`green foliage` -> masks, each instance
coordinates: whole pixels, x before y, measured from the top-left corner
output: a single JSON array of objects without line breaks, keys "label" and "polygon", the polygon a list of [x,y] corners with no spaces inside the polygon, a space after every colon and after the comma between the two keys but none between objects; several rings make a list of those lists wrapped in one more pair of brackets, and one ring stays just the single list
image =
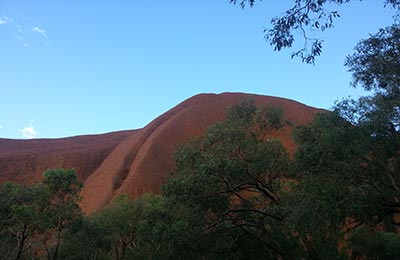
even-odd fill
[{"label": "green foliage", "polygon": [[386,92],[393,92],[400,84],[400,80],[398,76],[400,73],[400,28],[398,24],[394,24],[394,25],[381,29],[375,34],[366,39],[359,42],[355,48],[355,53],[346,57],[345,65],[349,67],[353,77],[353,86],[360,85],[367,90],[383,90]]},{"label": "green foliage", "polygon": [[79,193],[83,185],[79,182],[74,170],[72,169],[54,169],[52,170],[48,170],[43,173],[44,177],[43,184],[48,188],[50,193],[53,198],[59,201],[65,201],[69,200],[78,201],[80,198]]},{"label": "green foliage", "polygon": [[57,259],[57,253],[60,243],[61,232],[72,222],[80,216],[80,209],[77,203],[79,199],[79,193],[81,185],[78,181],[73,170],[60,170],[45,171],[43,184],[31,186],[12,183],[5,183],[0,186],[0,249],[2,259],[31,259],[35,257],[39,251],[43,252],[47,252],[47,259]]},{"label": "green foliage", "polygon": [[[296,35],[301,35],[303,41],[302,48],[292,53],[292,58],[295,57],[301,58],[302,62],[314,64],[316,59],[322,52],[323,39],[308,36],[315,35],[316,32],[323,32],[334,27],[334,21],[341,16],[333,7],[336,5],[342,5],[351,2],[351,0],[293,0],[293,7],[287,10],[280,15],[272,18],[270,23],[272,27],[264,30],[266,40],[273,46],[274,50],[279,51],[286,48],[293,48],[296,40]],[[237,4],[242,8],[248,6],[253,7],[257,1],[253,0],[230,0],[230,3]],[[386,0],[382,2],[384,6],[390,6],[399,12],[400,8],[400,1],[396,0]]]},{"label": "green foliage", "polygon": [[49,170],[44,173],[44,177],[43,184],[49,195],[50,202],[48,206],[49,215],[48,218],[48,223],[53,227],[62,229],[76,218],[80,216],[81,212],[78,203],[80,200],[80,195],[79,193],[83,185],[79,181],[73,169],[57,169],[55,170]]},{"label": "green foliage", "polygon": [[398,151],[400,146],[400,141],[398,133],[400,128],[400,81],[399,77],[400,71],[400,29],[399,25],[395,25],[379,30],[378,34],[373,35],[368,39],[359,42],[355,49],[355,53],[347,58],[346,63],[353,75],[353,86],[357,86],[361,85],[365,90],[374,91],[370,96],[360,98],[358,101],[347,99],[338,104],[337,110],[341,113],[343,117],[349,120],[354,124],[361,126],[372,135],[374,135],[379,143],[386,146],[390,145],[393,147],[386,147],[386,151]]},{"label": "green foliage", "polygon": [[[231,255],[233,259],[244,259],[248,257],[255,259],[269,257],[274,258],[287,254],[281,249],[286,242],[278,245],[275,237],[280,235],[270,233],[271,228],[281,225],[281,216],[273,213],[268,205],[280,203],[280,195],[283,179],[286,175],[289,160],[287,152],[280,142],[268,135],[272,130],[276,130],[284,126],[283,113],[281,109],[269,106],[257,108],[252,100],[243,100],[242,102],[230,108],[226,120],[209,127],[203,139],[197,139],[179,149],[176,154],[176,170],[175,177],[168,180],[163,190],[163,194],[177,204],[187,207],[196,214],[192,220],[194,225],[202,227],[207,231],[203,235],[218,240],[220,247],[210,247],[209,249],[215,256],[224,251],[225,256]],[[257,245],[261,247],[256,253],[251,253],[248,247],[241,247],[248,244]],[[224,242],[220,241],[223,236]]]},{"label": "green foliage", "polygon": [[[347,221],[350,217],[355,223],[373,226],[383,221],[385,230],[393,232],[395,229],[392,223],[393,214],[400,211],[395,201],[398,201],[398,178],[392,171],[399,172],[397,166],[390,163],[398,159],[391,157],[399,151],[393,151],[380,144],[375,135],[371,134],[372,128],[352,125],[335,113],[318,115],[311,125],[298,128],[295,132],[294,137],[298,145],[292,171],[300,183],[286,198],[286,210],[288,224],[300,231],[312,236],[313,246],[332,244],[330,252],[337,252],[338,244],[343,240],[344,232],[351,231]],[[330,251],[325,248],[321,252],[325,253]],[[303,221],[309,218],[313,221]]]},{"label": "green foliage", "polygon": [[395,214],[400,212],[400,155],[400,82],[399,78],[400,68],[400,58],[399,54],[400,30],[398,24],[380,30],[377,34],[373,35],[368,39],[359,42],[353,55],[347,57],[346,63],[353,75],[353,86],[361,86],[372,93],[368,96],[363,97],[358,100],[346,99],[337,104],[336,111],[343,117],[366,133],[365,143],[367,152],[365,156],[370,170],[368,178],[375,186],[374,192],[379,196],[385,217],[385,229],[392,232],[396,230],[391,220]]},{"label": "green foliage", "polygon": [[230,0],[230,3],[237,4],[239,4],[241,8],[244,8],[246,5],[247,4],[251,7],[253,7],[256,1],[254,0]]},{"label": "green foliage", "polygon": [[73,222],[69,227],[63,237],[63,244],[60,250],[59,258],[66,260],[96,260],[109,259],[106,253],[110,251],[111,243],[106,235],[108,234],[105,229],[91,217],[83,217],[78,220]]},{"label": "green foliage", "polygon": [[34,236],[41,232],[42,228],[40,221],[45,204],[44,202],[46,198],[43,194],[43,191],[40,186],[28,186],[11,183],[5,183],[0,186],[0,245],[1,259],[22,259],[32,255],[31,249],[37,246],[34,242]]},{"label": "green foliage", "polygon": [[124,258],[128,250],[135,247],[138,243],[137,238],[137,223],[141,217],[142,213],[133,206],[127,197],[121,197],[110,207],[105,209],[94,216],[94,220],[105,232],[106,241],[107,239],[110,244],[110,251],[109,255],[114,259],[120,260]]},{"label": "green foliage", "polygon": [[43,241],[46,247],[47,255],[49,259],[56,260],[58,256],[58,253],[61,241],[61,235],[65,228],[69,226],[74,221],[82,216],[81,210],[78,204],[80,197],[79,193],[83,185],[79,181],[73,169],[56,169],[44,172],[44,177],[43,184],[49,196],[48,204],[45,211],[44,210],[43,225],[47,230],[51,230],[54,237]]},{"label": "green foliage", "polygon": [[[356,100],[346,99],[336,105],[334,113],[317,116],[311,125],[298,128],[294,136],[298,146],[291,173],[299,180],[299,185],[287,196],[285,208],[288,224],[312,237],[313,246],[328,245],[327,241],[334,242],[329,249],[324,248],[321,252],[335,252],[339,242],[343,240],[344,232],[350,232],[351,228],[346,227],[346,220],[351,219],[358,225],[374,226],[381,222],[386,232],[398,232],[398,226],[396,229],[395,214],[400,214],[400,174],[400,149],[399,120],[400,116],[399,45],[400,34],[398,24],[381,30],[376,34],[358,44],[353,55],[347,57],[346,63],[353,75],[353,86],[361,85],[364,89],[373,92],[368,96]],[[356,231],[349,246],[355,257],[362,256],[372,259],[394,259],[389,251],[396,249],[387,249],[389,241],[397,241],[398,235],[386,233],[371,233],[368,240],[363,241]],[[321,257],[328,258],[328,256],[318,253]],[[304,219],[313,219],[305,223]],[[329,254],[335,259],[335,254]]]},{"label": "green foliage", "polygon": [[[398,201],[400,197],[400,165],[399,161],[400,143],[399,127],[400,99],[399,91],[400,87],[398,76],[400,72],[399,55],[399,29],[397,24],[379,31],[368,39],[361,41],[355,49],[355,54],[347,57],[346,63],[353,75],[353,86],[360,85],[367,90],[372,91],[370,96],[363,97],[358,100],[346,99],[338,103],[333,114],[318,116],[311,126],[306,126],[296,130],[295,139],[299,145],[293,170],[301,180],[300,196],[311,196],[309,206],[322,205],[315,210],[322,221],[324,219],[338,229],[346,217],[351,217],[370,225],[383,221],[385,230],[394,232],[393,215],[400,212]],[[307,203],[299,208],[299,221],[308,212],[302,212],[301,207],[307,207]],[[309,230],[319,230],[310,226]],[[308,201],[301,198],[302,203]],[[324,210],[325,204],[329,207]],[[330,215],[320,214],[325,212]]]},{"label": "green foliage", "polygon": [[133,202],[137,210],[141,212],[143,216],[138,222],[137,237],[139,241],[139,245],[132,253],[133,258],[142,259],[198,259],[198,254],[195,249],[197,241],[196,241],[198,230],[195,226],[191,226],[189,222],[189,217],[191,214],[187,209],[174,204],[160,196],[150,195],[145,195]]},{"label": "green foliage", "polygon": [[351,259],[379,260],[388,260],[397,259],[400,254],[400,236],[392,233],[378,232],[374,232],[365,227],[359,227],[354,233],[349,241],[349,248],[351,248]]},{"label": "green foliage", "polygon": [[381,209],[378,196],[374,191],[373,184],[369,182],[369,170],[365,157],[367,153],[364,133],[333,113],[318,114],[311,125],[297,128],[294,134],[294,138],[298,146],[292,166],[292,174],[298,181],[298,185],[286,196],[284,208],[287,224],[299,233],[303,241],[311,237],[313,249],[317,255],[323,259],[337,259],[342,257],[338,249],[339,243],[343,241],[343,231],[347,218],[351,217],[363,221],[372,221],[377,214],[381,215]]},{"label": "green foliage", "polygon": [[111,205],[100,212],[84,218],[70,226],[69,230],[64,237],[64,243],[60,254],[62,259],[183,259],[198,259],[199,254],[195,246],[197,242],[196,227],[191,226],[188,221],[188,217],[191,213],[184,208],[172,204],[163,197],[154,195],[145,195],[138,199],[132,200],[126,197],[120,197]]}]

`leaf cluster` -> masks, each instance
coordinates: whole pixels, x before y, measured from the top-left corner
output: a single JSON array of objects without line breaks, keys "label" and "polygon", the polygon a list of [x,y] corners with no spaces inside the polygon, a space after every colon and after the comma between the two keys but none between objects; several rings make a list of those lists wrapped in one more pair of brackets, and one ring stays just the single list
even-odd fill
[{"label": "leaf cluster", "polygon": [[[314,64],[317,57],[322,54],[323,40],[319,37],[309,36],[323,32],[334,27],[335,20],[340,17],[339,12],[332,7],[339,6],[351,2],[351,0],[293,0],[293,6],[282,14],[272,18],[270,22],[271,26],[264,30],[265,38],[276,51],[280,51],[287,48],[293,48],[298,34],[303,42],[302,47],[292,53],[291,57],[299,58],[303,63]],[[242,8],[248,7],[254,7],[256,0],[244,0],[240,1],[234,0],[230,0],[230,3],[237,4]],[[384,7],[389,6],[395,9],[398,13],[400,9],[400,1],[396,0],[385,0],[383,3]]]}]

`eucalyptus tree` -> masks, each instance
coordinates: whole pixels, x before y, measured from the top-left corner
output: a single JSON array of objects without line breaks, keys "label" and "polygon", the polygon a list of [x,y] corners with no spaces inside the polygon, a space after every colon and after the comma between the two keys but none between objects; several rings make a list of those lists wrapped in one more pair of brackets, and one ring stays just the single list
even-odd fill
[{"label": "eucalyptus tree", "polygon": [[[270,25],[264,30],[265,38],[276,51],[280,51],[286,48],[293,48],[296,41],[298,41],[296,35],[300,35],[301,47],[293,52],[291,56],[300,58],[303,62],[315,64],[315,58],[322,54],[323,41],[318,34],[334,27],[335,19],[339,18],[340,14],[334,7],[347,4],[345,3],[355,2],[351,0],[292,0],[293,6],[281,14],[276,16],[270,20]],[[400,9],[400,0],[383,0],[381,4],[385,7],[392,7],[399,16]],[[231,3],[237,4],[242,8],[255,6],[257,2],[262,2],[262,0],[258,1],[254,0],[230,0]],[[271,6],[273,1],[270,1]]]}]

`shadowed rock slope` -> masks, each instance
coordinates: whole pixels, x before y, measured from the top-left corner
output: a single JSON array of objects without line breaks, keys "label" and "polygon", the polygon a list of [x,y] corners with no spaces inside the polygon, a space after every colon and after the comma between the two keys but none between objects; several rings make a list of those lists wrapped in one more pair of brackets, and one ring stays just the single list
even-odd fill
[{"label": "shadowed rock slope", "polygon": [[[224,93],[222,94],[201,94],[188,99],[157,118],[144,128],[132,131],[123,131],[100,135],[82,136],[60,139],[16,140],[0,139],[0,182],[7,180],[29,183],[34,183],[40,181],[42,172],[46,169],[53,168],[75,168],[79,178],[85,183],[82,192],[82,206],[86,213],[98,211],[117,196],[123,194],[136,197],[146,192],[159,192],[161,186],[173,168],[173,154],[176,148],[194,136],[202,136],[210,125],[225,118],[228,107],[246,98],[253,98],[257,105],[268,104],[280,107],[284,110],[284,117],[295,125],[308,124],[319,110],[294,101],[281,98],[237,93]],[[272,134],[281,139],[283,143],[291,153],[294,149],[294,144],[291,138],[291,132],[294,126],[288,126],[283,129]]]}]

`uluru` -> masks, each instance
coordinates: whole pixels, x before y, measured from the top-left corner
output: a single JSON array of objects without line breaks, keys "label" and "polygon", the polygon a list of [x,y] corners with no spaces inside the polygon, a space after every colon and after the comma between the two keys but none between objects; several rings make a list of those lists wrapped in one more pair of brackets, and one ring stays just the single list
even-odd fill
[{"label": "uluru", "polygon": [[142,129],[121,131],[95,135],[89,135],[55,139],[40,139],[26,140],[0,139],[0,182],[10,181],[31,184],[41,182],[43,170],[58,168],[74,168],[79,178],[83,182],[82,199],[81,205],[86,213],[92,213],[100,210],[119,195],[125,194],[135,198],[147,192],[158,193],[161,186],[174,168],[173,155],[176,148],[196,136],[202,136],[210,125],[224,119],[228,108],[244,99],[252,98],[257,106],[267,104],[283,109],[285,119],[291,122],[291,124],[274,133],[283,143],[290,153],[294,152],[295,146],[292,140],[291,133],[295,126],[309,123],[320,110],[295,101],[276,97],[239,93],[223,93],[221,94],[199,94],[184,101],[158,117]]}]

